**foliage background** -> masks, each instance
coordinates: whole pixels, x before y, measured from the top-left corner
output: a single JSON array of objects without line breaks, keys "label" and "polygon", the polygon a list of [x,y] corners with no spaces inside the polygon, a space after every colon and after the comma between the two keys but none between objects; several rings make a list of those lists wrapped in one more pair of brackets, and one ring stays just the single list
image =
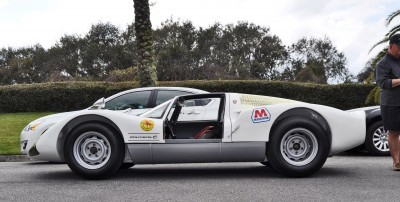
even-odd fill
[{"label": "foliage background", "polygon": [[[82,109],[89,107],[97,100],[102,97],[107,97],[116,93],[133,88],[139,87],[139,82],[60,82],[56,83],[47,83],[0,86],[0,113],[23,112],[35,112],[52,111],[57,112],[70,111]],[[200,80],[192,80],[188,81],[177,81],[159,82],[158,86],[167,86],[188,87],[200,89],[212,92],[233,92],[273,96],[297,100],[312,103],[325,105],[341,109],[348,109],[361,107],[365,106],[365,98],[375,85],[353,84],[325,85],[306,83],[296,83],[277,81],[243,80],[219,80],[214,81]]]}]

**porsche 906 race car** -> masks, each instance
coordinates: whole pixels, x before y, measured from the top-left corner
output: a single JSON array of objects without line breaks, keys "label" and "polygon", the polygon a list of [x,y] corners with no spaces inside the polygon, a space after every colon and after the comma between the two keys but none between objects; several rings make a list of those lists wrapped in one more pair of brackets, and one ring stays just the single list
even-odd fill
[{"label": "porsche 906 race car", "polygon": [[364,111],[366,115],[366,130],[365,139],[364,143],[349,151],[359,151],[365,149],[369,154],[379,156],[386,156],[390,155],[388,143],[388,131],[384,129],[381,113],[380,106],[372,106],[370,107],[366,107],[349,110],[349,112],[360,111]]},{"label": "porsche 906 race car", "polygon": [[[124,111],[130,114],[135,115],[141,114],[153,108],[158,105],[179,95],[206,93],[206,91],[191,88],[177,87],[147,87],[145,88],[138,88],[124,91],[111,96],[105,99],[104,98],[100,99],[93,104],[93,106],[85,110],[96,108],[103,104],[105,109],[120,111]],[[48,129],[51,126],[61,120],[77,112],[76,110],[72,112],[67,112],[54,114],[37,119],[28,124],[22,131],[20,136],[21,144],[21,153],[26,154],[29,149],[36,143],[42,133]]]},{"label": "porsche 906 race car", "polygon": [[[201,163],[206,162],[259,162],[270,165],[276,171],[286,176],[293,177],[303,177],[311,175],[319,170],[324,164],[328,156],[350,149],[362,143],[364,139],[365,129],[365,113],[360,111],[356,112],[348,112],[325,106],[272,97],[232,93],[211,93],[176,97],[171,101],[163,104],[139,116],[133,116],[108,110],[86,110],[75,113],[58,122],[45,131],[35,145],[28,152],[29,156],[40,160],[51,161],[65,161],[73,172],[84,178],[91,179],[100,179],[108,177],[117,171],[125,164]],[[202,117],[185,122],[181,117],[187,114],[197,114],[201,113],[194,103],[201,102],[207,99],[211,99],[214,105],[218,106],[218,110],[213,110],[213,115],[206,118]]]}]

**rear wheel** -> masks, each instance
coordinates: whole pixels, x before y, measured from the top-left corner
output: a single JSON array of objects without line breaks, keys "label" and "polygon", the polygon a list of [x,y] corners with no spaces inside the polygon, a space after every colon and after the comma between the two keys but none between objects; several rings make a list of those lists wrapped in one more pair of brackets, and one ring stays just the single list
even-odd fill
[{"label": "rear wheel", "polygon": [[368,152],[373,155],[381,156],[390,155],[390,153],[388,143],[388,131],[385,130],[383,126],[383,122],[381,121],[377,121],[372,124],[368,127],[365,142],[365,147]]},{"label": "rear wheel", "polygon": [[290,177],[303,177],[311,175],[318,171],[322,167],[326,160],[330,149],[330,146],[327,134],[324,131],[319,125],[312,120],[306,117],[296,117],[287,118],[279,122],[272,132],[270,140],[268,144],[267,153],[267,157],[272,168],[283,175]]},{"label": "rear wheel", "polygon": [[65,158],[67,163],[71,170],[80,176],[87,179],[103,179],[115,173],[120,167],[124,158],[124,144],[121,137],[106,126],[94,123],[87,124],[81,125],[72,131],[65,144],[64,148]]}]

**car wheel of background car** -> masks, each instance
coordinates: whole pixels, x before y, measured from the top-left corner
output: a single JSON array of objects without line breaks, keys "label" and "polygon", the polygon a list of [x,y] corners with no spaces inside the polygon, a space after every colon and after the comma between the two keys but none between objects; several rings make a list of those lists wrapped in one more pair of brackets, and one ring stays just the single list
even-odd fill
[{"label": "car wheel of background car", "polygon": [[296,116],[287,118],[279,122],[274,128],[267,146],[267,157],[272,168],[277,171],[277,172],[289,177],[303,177],[311,175],[320,169],[326,161],[330,147],[328,137],[322,128],[317,123],[306,117],[300,117]]},{"label": "car wheel of background car", "polygon": [[379,156],[390,155],[390,153],[388,143],[388,133],[383,127],[383,123],[382,121],[378,121],[368,126],[365,142],[365,147],[366,149],[370,154]]},{"label": "car wheel of background car", "polygon": [[73,171],[80,176],[87,179],[102,179],[107,177],[116,172],[120,168],[123,161],[125,152],[124,149],[124,144],[122,138],[106,126],[94,123],[87,123],[79,126],[71,132],[65,143],[64,150],[66,162],[71,169]]},{"label": "car wheel of background car", "polygon": [[134,166],[136,164],[132,163],[122,163],[120,169],[123,170],[128,169]]}]

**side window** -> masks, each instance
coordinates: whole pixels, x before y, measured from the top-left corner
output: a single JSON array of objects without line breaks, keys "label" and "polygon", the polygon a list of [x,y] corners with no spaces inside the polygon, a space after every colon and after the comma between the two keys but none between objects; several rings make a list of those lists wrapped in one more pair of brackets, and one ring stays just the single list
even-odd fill
[{"label": "side window", "polygon": [[184,104],[184,107],[190,107],[201,106],[205,106],[211,102],[213,100],[209,98],[204,98],[206,99],[200,99],[186,100]]},{"label": "side window", "polygon": [[192,93],[182,91],[166,90],[159,90],[157,96],[156,102],[156,106],[165,102],[175,97],[176,96],[192,94]]},{"label": "side window", "polygon": [[181,109],[179,116],[177,120],[180,121],[203,121],[208,120],[206,121],[217,120],[218,118],[219,104],[221,99],[219,98],[205,98],[201,99],[193,99],[185,100],[184,105]]},{"label": "side window", "polygon": [[111,110],[124,110],[129,108],[134,109],[141,109],[148,108],[148,106],[147,106],[151,93],[151,91],[142,91],[138,92],[134,92],[125,94],[111,100],[105,103],[105,108]]}]

